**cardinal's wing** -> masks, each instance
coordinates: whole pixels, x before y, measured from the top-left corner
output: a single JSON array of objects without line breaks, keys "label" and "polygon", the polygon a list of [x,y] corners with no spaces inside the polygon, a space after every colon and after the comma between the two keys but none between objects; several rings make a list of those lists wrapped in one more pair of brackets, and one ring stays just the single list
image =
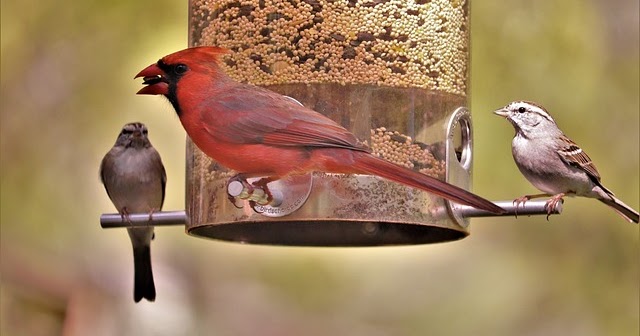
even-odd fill
[{"label": "cardinal's wing", "polygon": [[347,148],[361,151],[366,149],[353,134],[329,118],[298,103],[293,99],[265,89],[241,84],[218,93],[207,102],[207,106],[203,108],[201,117],[208,133],[219,141],[240,144],[262,144],[275,146],[320,147],[328,147]]}]

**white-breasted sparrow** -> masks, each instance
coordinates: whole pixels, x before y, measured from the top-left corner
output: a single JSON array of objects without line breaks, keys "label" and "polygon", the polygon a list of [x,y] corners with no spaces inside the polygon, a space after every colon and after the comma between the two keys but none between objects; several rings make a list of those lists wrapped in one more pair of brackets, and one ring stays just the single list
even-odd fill
[{"label": "white-breasted sparrow", "polygon": [[514,201],[517,207],[533,197],[552,196],[546,206],[549,214],[564,196],[578,196],[595,198],[609,206],[628,221],[638,223],[639,213],[615,197],[613,193],[602,185],[600,175],[592,161],[582,149],[563,134],[554,120],[543,107],[534,103],[525,101],[515,101],[493,112],[505,118],[514,126],[516,133],[512,143],[512,153],[516,164],[526,179],[545,194],[523,196]]},{"label": "white-breasted sparrow", "polygon": [[[148,131],[145,125],[138,122],[125,124],[114,145],[102,160],[100,168],[100,177],[111,200],[124,220],[128,220],[128,215],[134,213],[149,213],[150,219],[153,212],[161,210],[164,201],[166,181],[166,173],[159,154],[152,146],[147,136]],[[156,294],[151,264],[150,249],[150,244],[154,236],[154,228],[150,227],[127,228],[133,246],[134,262],[134,299],[137,303],[143,298],[154,302]]]}]

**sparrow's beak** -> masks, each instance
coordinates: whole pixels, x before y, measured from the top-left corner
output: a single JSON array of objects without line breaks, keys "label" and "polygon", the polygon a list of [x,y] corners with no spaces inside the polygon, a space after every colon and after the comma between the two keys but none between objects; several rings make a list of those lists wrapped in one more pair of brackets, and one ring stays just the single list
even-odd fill
[{"label": "sparrow's beak", "polygon": [[510,112],[506,109],[505,108],[501,108],[501,109],[496,110],[495,109],[494,114],[507,118]]},{"label": "sparrow's beak", "polygon": [[133,78],[143,77],[143,84],[146,86],[139,90],[136,94],[161,95],[167,95],[169,90],[169,86],[163,70],[158,67],[157,64],[152,64],[141,71]]}]

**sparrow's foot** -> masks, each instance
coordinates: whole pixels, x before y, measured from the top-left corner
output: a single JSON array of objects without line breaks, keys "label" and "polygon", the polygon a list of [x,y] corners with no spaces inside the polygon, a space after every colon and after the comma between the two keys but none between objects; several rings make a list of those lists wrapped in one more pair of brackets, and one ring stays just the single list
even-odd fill
[{"label": "sparrow's foot", "polygon": [[563,197],[567,194],[563,193],[562,193],[554,195],[551,199],[549,199],[545,205],[545,207],[547,210],[547,220],[549,220],[549,216],[554,212],[558,204],[559,203],[563,204]]},{"label": "sparrow's foot", "polygon": [[521,204],[524,208],[525,203],[531,199],[532,198],[528,195],[526,195],[515,199],[514,200],[512,203],[514,205],[515,209],[515,218],[519,217],[518,216],[518,208]]},{"label": "sparrow's foot", "polygon": [[514,199],[513,203],[512,203],[515,207],[515,216],[517,219],[517,214],[518,208],[521,204],[524,208],[525,203],[530,200],[534,198],[544,197],[547,196],[551,196],[547,194],[536,194],[534,195],[525,195],[521,197]]}]

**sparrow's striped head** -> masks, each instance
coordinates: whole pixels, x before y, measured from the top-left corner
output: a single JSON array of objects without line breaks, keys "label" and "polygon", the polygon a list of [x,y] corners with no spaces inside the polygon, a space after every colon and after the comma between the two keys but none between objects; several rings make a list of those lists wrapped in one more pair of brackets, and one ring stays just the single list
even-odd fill
[{"label": "sparrow's striped head", "polygon": [[133,147],[147,147],[151,146],[151,145],[147,137],[148,133],[147,127],[143,123],[137,122],[132,122],[124,125],[116,141],[116,146]]},{"label": "sparrow's striped head", "polygon": [[547,112],[545,108],[535,103],[527,101],[515,101],[508,104],[504,107],[493,112],[494,113],[505,118],[512,123],[517,133],[529,137],[530,133],[534,130],[542,127],[546,128],[551,127],[557,129],[556,123],[549,113]]}]

